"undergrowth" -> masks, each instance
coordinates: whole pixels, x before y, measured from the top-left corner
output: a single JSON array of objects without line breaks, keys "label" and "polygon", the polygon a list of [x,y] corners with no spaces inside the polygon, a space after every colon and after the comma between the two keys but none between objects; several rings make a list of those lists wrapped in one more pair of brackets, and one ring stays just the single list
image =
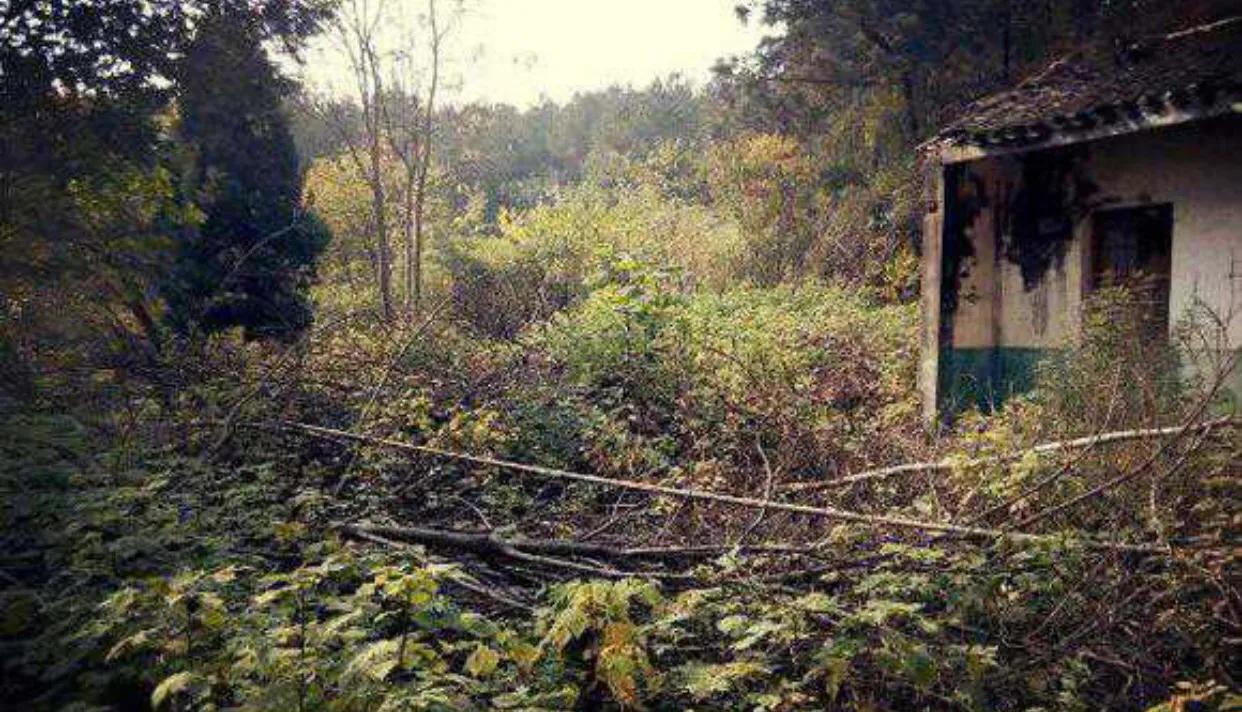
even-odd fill
[{"label": "undergrowth", "polygon": [[[172,397],[162,385],[110,384],[107,418],[56,402],[7,401],[0,435],[4,458],[3,692],[23,708],[44,709],[877,709],[1235,709],[1238,434],[1211,430],[1168,448],[1142,441],[1048,457],[1007,455],[1042,440],[1144,423],[1123,418],[1070,420],[1096,362],[1049,364],[1040,390],[992,417],[964,417],[942,443],[924,439],[913,399],[913,310],[814,285],[698,294],[681,289],[675,276],[622,256],[599,267],[586,297],[510,340],[489,340],[444,320],[429,331],[380,328],[363,318],[325,321],[307,340],[282,348],[247,345],[224,335],[185,352],[186,365]],[[1047,535],[1037,542],[981,541],[562,482],[372,445],[309,440],[280,425],[299,421],[447,449],[652,483],[778,500],[787,486],[830,480],[868,467],[947,455],[962,462],[947,472],[886,479],[800,496],[826,506],[1005,529],[1153,459],[1139,486],[1113,489],[1020,529]],[[355,521],[491,533],[515,541],[542,538],[677,549],[683,553],[603,577],[541,563],[353,534],[341,526]],[[1102,536],[1165,548],[1159,556],[1086,548],[1081,537]],[[1170,391],[1167,413],[1188,412],[1193,400]]]}]

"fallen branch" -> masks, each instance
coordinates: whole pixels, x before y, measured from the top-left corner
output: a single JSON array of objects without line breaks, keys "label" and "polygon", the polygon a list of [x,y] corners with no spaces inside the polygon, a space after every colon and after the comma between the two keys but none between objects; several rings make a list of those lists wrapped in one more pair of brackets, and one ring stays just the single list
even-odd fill
[{"label": "fallen branch", "polygon": [[1185,435],[1194,433],[1201,435],[1191,449],[1197,449],[1213,428],[1224,423],[1236,424],[1239,422],[1231,418],[1223,418],[1205,423],[1196,423],[1203,415],[1229,375],[1237,365],[1236,357],[1229,359],[1229,366],[1217,372],[1214,382],[1191,414],[1182,425],[1164,429],[1171,437],[1139,465],[1069,500],[1036,513],[1021,520],[1016,526],[1021,527],[1030,525],[1056,513],[1065,510],[1127,482],[1139,476],[1155,463]]},{"label": "fallen branch", "polygon": [[[535,613],[535,608],[528,604],[480,584],[469,577],[465,573],[459,572],[456,576],[450,577],[452,582],[467,590],[495,601],[505,606],[531,613]],[[403,542],[391,540],[378,535],[359,530],[348,532],[359,539],[397,548],[408,546]]]},{"label": "fallen branch", "polygon": [[688,581],[697,580],[694,576],[656,571],[626,571],[604,566],[594,566],[564,559],[559,556],[592,556],[598,558],[624,558],[623,552],[601,545],[564,541],[539,540],[535,541],[505,540],[497,532],[479,533],[459,532],[412,527],[346,524],[337,524],[334,528],[344,533],[361,538],[395,540],[423,544],[428,546],[469,553],[486,558],[506,558],[544,567],[571,571],[575,573],[618,579],[633,577]]},{"label": "fallen branch", "polygon": [[[1091,499],[1134,479],[1149,469],[1174,445],[1186,434],[1193,432],[1199,433],[1199,437],[1186,454],[1196,451],[1209,431],[1202,428],[1193,429],[1187,426],[1178,429],[1178,436],[1166,442],[1157,450],[1136,466],[1066,501],[1035,513],[1019,521],[1017,526],[1029,526],[1054,514],[1068,509],[1086,500]],[[1178,467],[1185,460],[1184,456],[1179,461]]]},{"label": "fallen branch", "polygon": [[420,527],[365,524],[338,524],[334,528],[353,534],[363,534],[481,554],[495,553],[498,542],[524,553],[555,556],[574,556],[610,560],[653,559],[658,560],[703,559],[733,551],[752,553],[810,554],[820,550],[823,546],[762,545],[730,547],[726,545],[673,547],[645,547],[623,548],[583,541],[514,538],[500,539],[495,532],[467,532]]},{"label": "fallen branch", "polygon": [[[1120,431],[1043,444],[1009,454],[964,460],[947,459],[931,462],[908,463],[863,472],[828,481],[795,483],[785,487],[785,492],[802,493],[842,487],[861,482],[882,479],[909,473],[948,471],[958,468],[967,468],[1019,460],[1028,454],[1045,455],[1062,451],[1089,448],[1105,444],[1179,436],[1186,431],[1181,425],[1164,428]],[[1218,428],[1242,426],[1242,419],[1227,417],[1198,424],[1190,428],[1189,432],[1207,431]]]},{"label": "fallen branch", "polygon": [[[1007,538],[1014,541],[1031,542],[1066,541],[1065,537],[1009,532],[978,527],[916,520],[898,516],[872,515],[841,509],[743,497],[701,490],[676,488],[662,485],[606,477],[508,461],[361,435],[344,431],[301,423],[281,422],[251,425],[257,427],[297,431],[325,439],[360,442],[402,451],[440,457],[537,475],[546,478],[580,482],[673,497],[794,513],[862,524],[874,527],[886,527],[949,534],[965,538],[992,541]],[[1162,554],[1168,552],[1158,547],[1084,538],[1072,541],[1090,549],[1150,554]]]}]

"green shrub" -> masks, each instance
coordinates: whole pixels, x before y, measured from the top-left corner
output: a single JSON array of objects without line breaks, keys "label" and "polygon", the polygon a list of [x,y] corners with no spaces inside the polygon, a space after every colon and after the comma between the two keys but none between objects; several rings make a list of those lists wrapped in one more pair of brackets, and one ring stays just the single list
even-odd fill
[{"label": "green shrub", "polygon": [[825,287],[755,289],[713,294],[683,295],[670,290],[662,273],[640,272],[643,276],[601,287],[577,308],[554,319],[528,341],[533,349],[546,355],[580,387],[609,395],[635,431],[651,436],[671,435],[680,441],[679,454],[692,459],[724,458],[749,466],[754,460],[756,441],[769,448],[787,475],[813,477],[898,457],[918,442],[917,400],[914,387],[914,309],[879,305],[865,296]]},{"label": "green shrub", "polygon": [[679,270],[684,285],[719,288],[731,281],[740,243],[738,228],[702,207],[663,197],[654,187],[625,188],[614,193],[588,185],[568,190],[557,201],[518,215],[502,217],[499,236],[461,238],[444,249],[442,258],[452,278],[459,315],[483,334],[507,338],[584,298],[592,289],[588,279],[618,254],[639,256],[646,262]]}]

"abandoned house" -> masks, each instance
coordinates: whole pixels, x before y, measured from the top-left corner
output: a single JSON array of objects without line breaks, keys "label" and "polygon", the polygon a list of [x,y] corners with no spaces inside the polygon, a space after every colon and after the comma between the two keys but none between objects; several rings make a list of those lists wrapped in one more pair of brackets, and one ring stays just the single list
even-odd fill
[{"label": "abandoned house", "polygon": [[[928,206],[924,224],[921,387],[927,419],[975,404],[986,409],[1031,386],[1035,364],[1050,351],[1074,343],[1082,325],[1084,304],[1095,290],[1121,284],[1136,292],[1158,338],[1168,338],[1178,319],[1196,304],[1225,318],[1238,312],[1229,324],[1227,349],[1242,346],[1242,16],[1126,46],[1076,52],[1006,92],[977,101],[928,144]],[[1230,386],[1237,389],[1242,382],[1236,373]]]}]

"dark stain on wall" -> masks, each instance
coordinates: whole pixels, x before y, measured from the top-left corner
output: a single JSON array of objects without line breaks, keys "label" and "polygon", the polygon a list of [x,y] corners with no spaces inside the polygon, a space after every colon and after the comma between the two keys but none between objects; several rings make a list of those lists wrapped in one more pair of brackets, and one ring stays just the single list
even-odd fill
[{"label": "dark stain on wall", "polygon": [[941,326],[940,343],[952,344],[953,315],[958,307],[962,282],[969,274],[969,265],[975,253],[969,229],[978,215],[988,204],[986,188],[981,179],[970,171],[964,163],[946,166],[945,177],[945,207],[941,295]]},{"label": "dark stain on wall", "polygon": [[1098,186],[1088,178],[1084,166],[1087,156],[1086,147],[1067,147],[1036,152],[1023,157],[1021,183],[1013,199],[1006,205],[998,206],[998,224],[1003,225],[1005,234],[1003,254],[1008,261],[1019,267],[1025,290],[1030,291],[1042,283],[1049,269],[1063,266],[1065,256],[1074,237],[1076,224],[1090,214],[1097,204]]},{"label": "dark stain on wall", "polygon": [[[1036,152],[1016,157],[999,157],[986,160],[1015,162],[1014,171],[1002,170],[994,185],[972,169],[970,163],[946,166],[944,233],[941,294],[940,407],[948,415],[972,404],[986,411],[1004,402],[1009,395],[1030,389],[1036,365],[1046,350],[997,346],[965,350],[954,346],[954,315],[962,301],[971,297],[961,292],[977,254],[973,240],[995,240],[997,257],[1019,267],[1025,291],[1032,292],[1033,323],[1039,333],[1047,328],[1049,303],[1043,288],[1051,269],[1062,269],[1079,223],[1106,201],[1101,201],[1099,187],[1087,176],[1086,163],[1088,149],[1083,145]],[[973,229],[982,211],[993,210],[995,232],[985,235]]]}]

